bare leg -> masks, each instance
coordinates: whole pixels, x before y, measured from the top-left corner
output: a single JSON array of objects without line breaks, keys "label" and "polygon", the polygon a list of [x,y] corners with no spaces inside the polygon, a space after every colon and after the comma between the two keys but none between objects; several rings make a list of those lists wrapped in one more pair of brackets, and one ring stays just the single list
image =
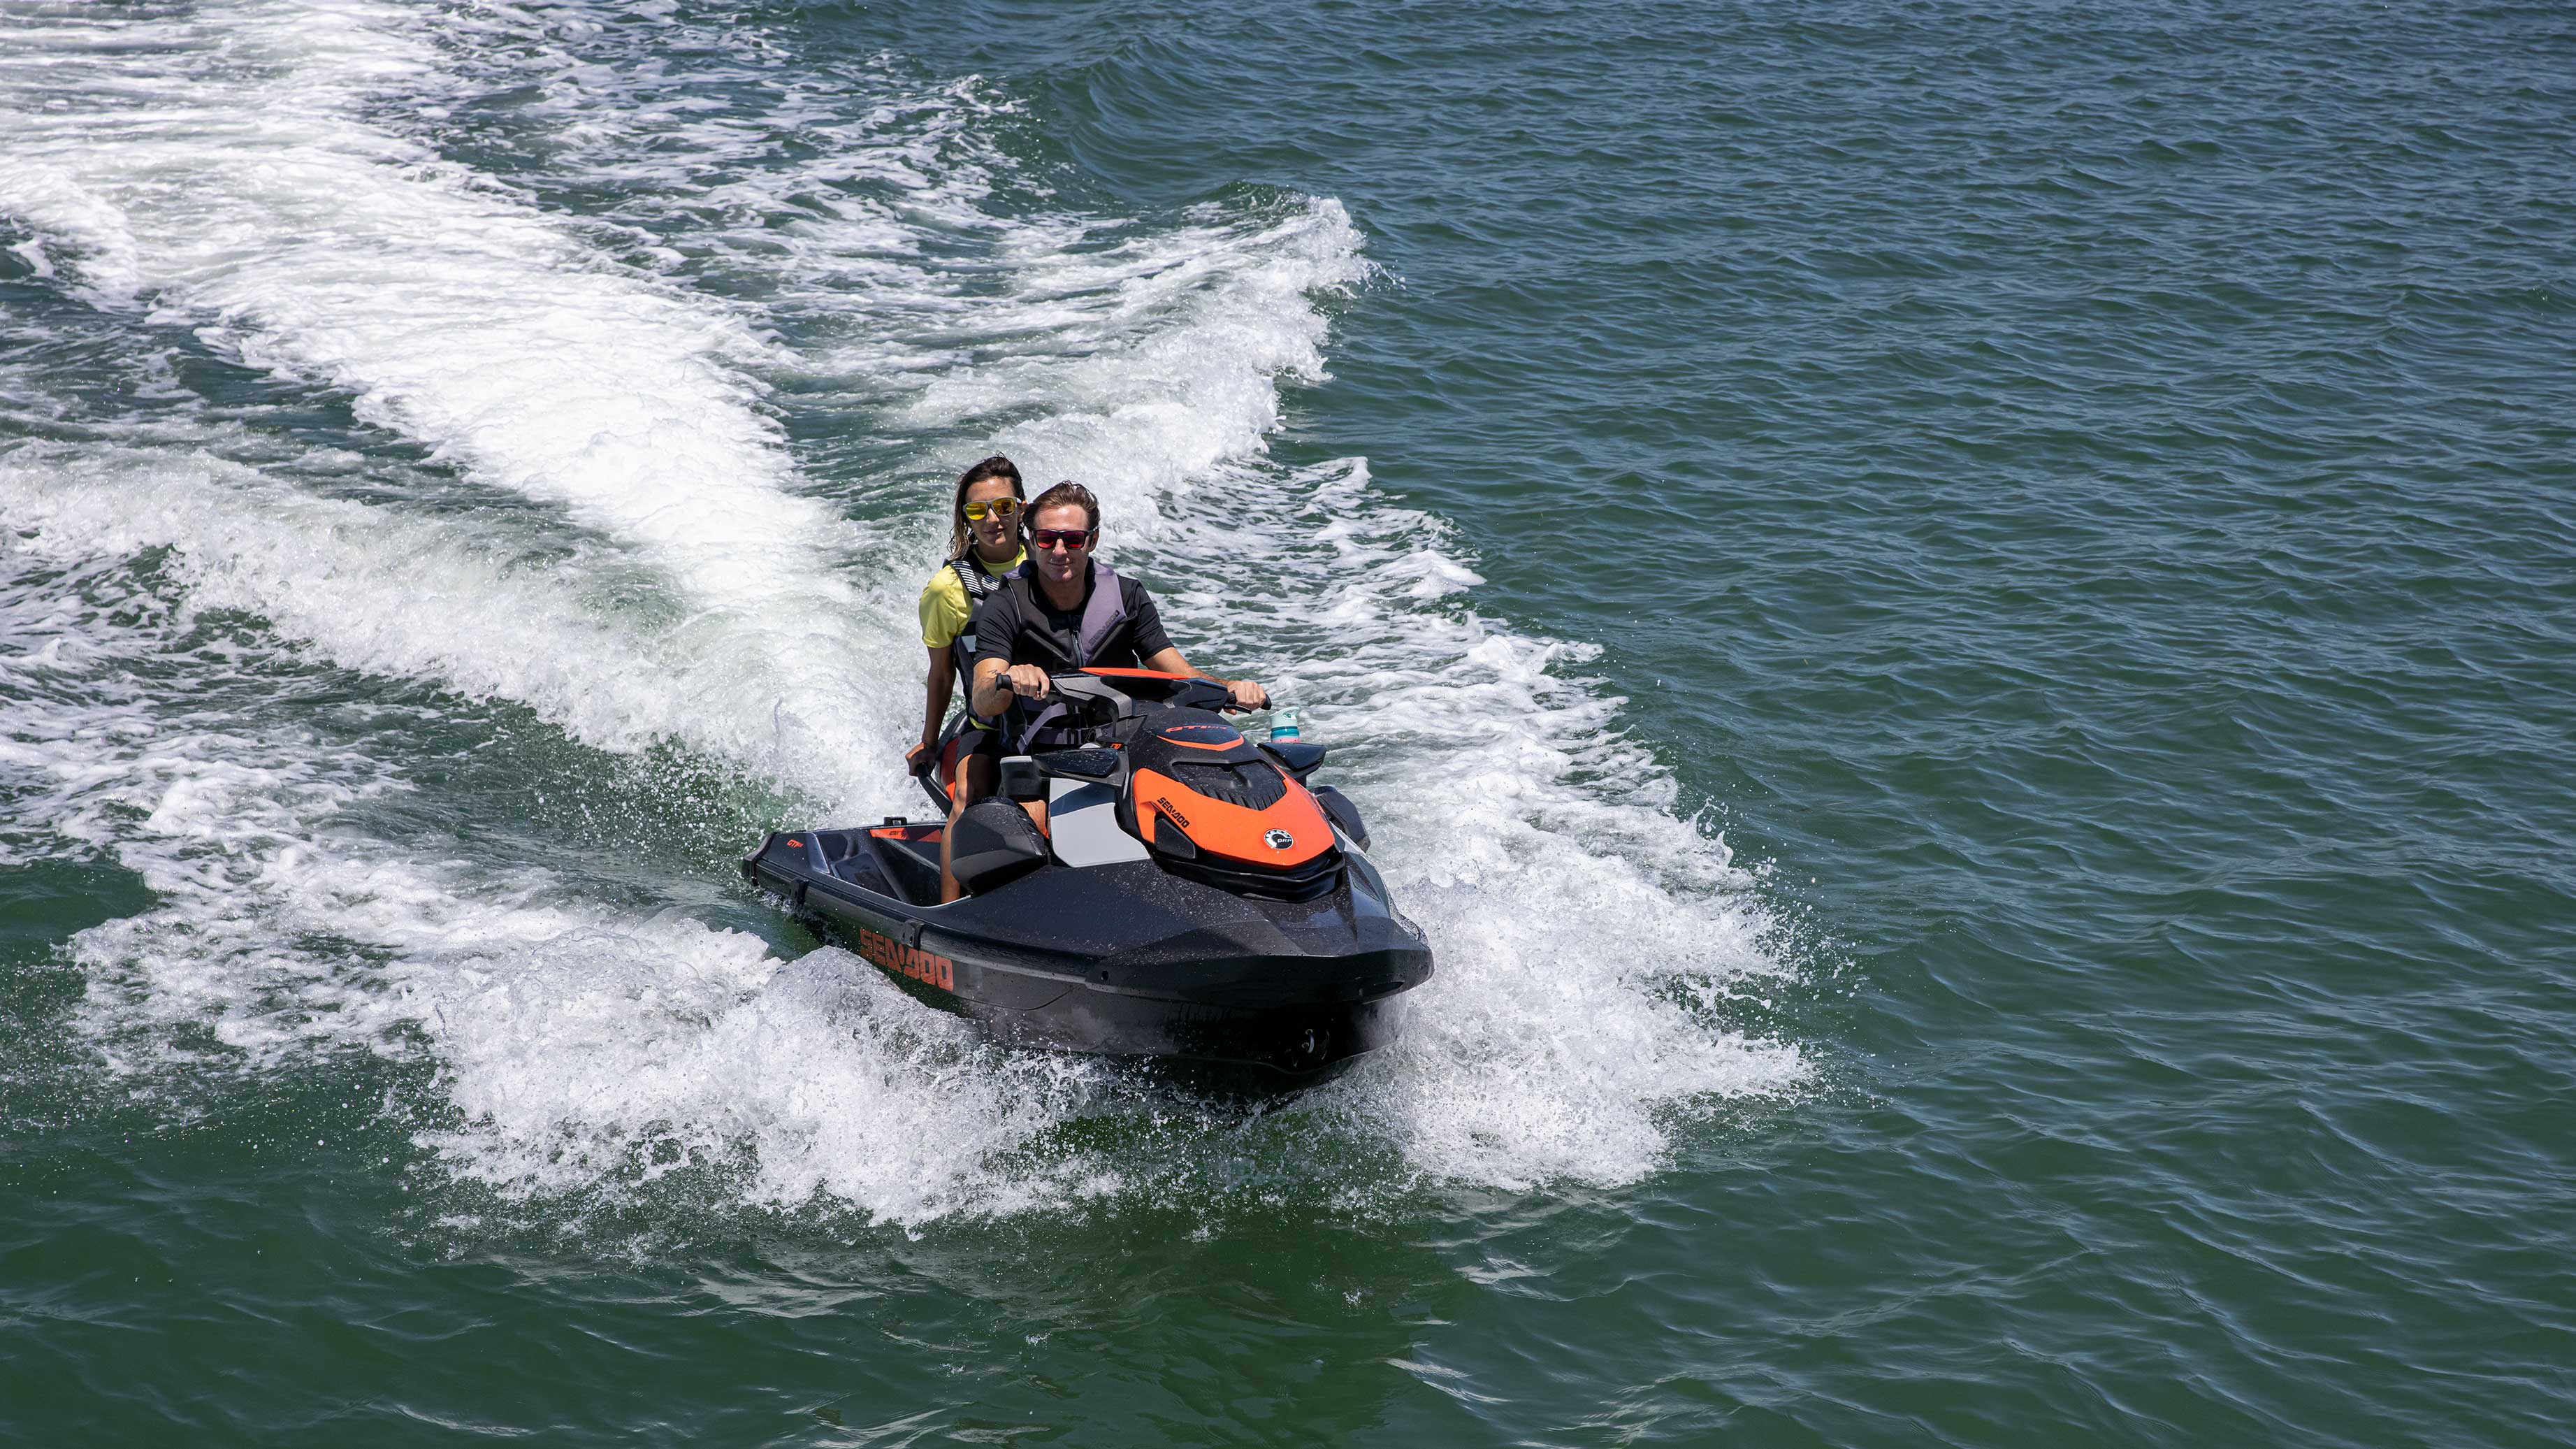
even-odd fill
[{"label": "bare leg", "polygon": [[968,755],[961,763],[958,780],[951,792],[952,802],[947,828],[942,832],[941,855],[941,900],[943,904],[959,899],[963,892],[953,873],[953,843],[956,826],[967,806],[994,790],[997,770],[989,756],[980,751]]}]

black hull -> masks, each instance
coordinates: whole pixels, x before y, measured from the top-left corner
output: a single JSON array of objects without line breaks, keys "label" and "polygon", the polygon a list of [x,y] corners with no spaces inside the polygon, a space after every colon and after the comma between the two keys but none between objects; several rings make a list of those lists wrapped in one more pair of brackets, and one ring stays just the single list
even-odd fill
[{"label": "black hull", "polygon": [[[1077,982],[1039,1007],[1013,1008],[925,985],[880,965],[915,995],[981,1023],[1003,1044],[1160,1063],[1176,1084],[1195,1089],[1256,1094],[1304,1089],[1339,1075],[1397,1035],[1399,1004],[1392,996],[1336,1004],[1235,1007],[1127,993],[1092,982]],[[807,912],[807,920],[847,945],[850,933],[834,928],[829,916]]]},{"label": "black hull", "polygon": [[1328,1079],[1394,1038],[1400,1019],[1398,996],[1429,978],[1433,966],[1423,938],[1389,904],[1373,869],[1358,854],[1332,893],[1303,903],[1250,898],[1137,862],[1076,869],[1053,864],[984,896],[945,905],[922,905],[925,825],[901,827],[910,837],[864,830],[776,833],[742,863],[747,881],[786,900],[800,917],[932,1002],[983,1023],[1003,1044],[1153,1060],[1180,1085],[1254,1094],[1294,1090]]}]

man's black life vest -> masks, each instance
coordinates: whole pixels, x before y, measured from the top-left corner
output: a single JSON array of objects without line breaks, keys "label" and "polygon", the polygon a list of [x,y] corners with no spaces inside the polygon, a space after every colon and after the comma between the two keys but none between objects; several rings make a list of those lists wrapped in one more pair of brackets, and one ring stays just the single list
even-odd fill
[{"label": "man's black life vest", "polygon": [[[1113,633],[1128,617],[1118,576],[1110,567],[1094,558],[1090,564],[1089,589],[1077,633],[1075,668],[1087,667]],[[1015,697],[1010,714],[1017,723],[1012,737],[1014,752],[1059,748],[1086,742],[1088,731],[1056,724],[1068,712],[1062,700],[1045,703],[1029,713]],[[1025,580],[1033,601],[1043,606],[1042,586],[1031,559],[1008,577]]]}]

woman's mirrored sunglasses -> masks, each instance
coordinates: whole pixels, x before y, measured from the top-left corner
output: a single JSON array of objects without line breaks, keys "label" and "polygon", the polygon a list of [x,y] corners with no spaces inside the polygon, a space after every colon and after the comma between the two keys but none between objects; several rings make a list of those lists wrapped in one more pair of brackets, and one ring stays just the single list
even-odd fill
[{"label": "woman's mirrored sunglasses", "polygon": [[1039,549],[1052,549],[1060,546],[1069,550],[1087,547],[1096,535],[1096,529],[1034,529],[1028,535],[1032,547]]},{"label": "woman's mirrored sunglasses", "polygon": [[963,506],[964,516],[971,521],[981,521],[988,513],[1005,520],[1014,517],[1022,506],[1019,499],[1012,497],[1002,497],[986,501],[968,501]]}]

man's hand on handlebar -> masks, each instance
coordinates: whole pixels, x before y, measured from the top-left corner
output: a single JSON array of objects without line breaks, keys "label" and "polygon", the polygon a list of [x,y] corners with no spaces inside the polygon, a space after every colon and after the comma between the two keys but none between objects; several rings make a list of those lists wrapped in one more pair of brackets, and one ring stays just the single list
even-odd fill
[{"label": "man's hand on handlebar", "polygon": [[1250,680],[1229,681],[1226,686],[1232,704],[1238,709],[1253,710],[1267,707],[1269,698],[1263,686]]},{"label": "man's hand on handlebar", "polygon": [[1053,686],[1047,671],[1037,665],[1012,665],[1005,672],[1004,679],[1011,691],[1022,698],[1032,700],[1042,699],[1050,693]]}]

